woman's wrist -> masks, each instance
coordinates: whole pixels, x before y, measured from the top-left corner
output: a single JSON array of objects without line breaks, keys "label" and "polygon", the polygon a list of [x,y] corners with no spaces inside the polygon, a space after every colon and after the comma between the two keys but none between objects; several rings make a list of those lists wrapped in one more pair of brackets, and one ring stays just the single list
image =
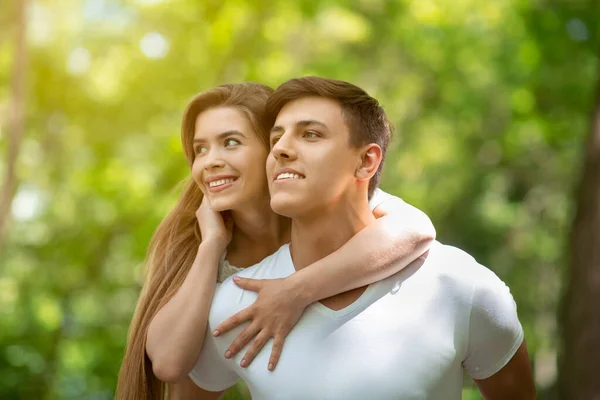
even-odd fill
[{"label": "woman's wrist", "polygon": [[312,285],[310,285],[310,282],[306,282],[305,274],[302,273],[303,270],[296,272],[284,279],[282,283],[285,287],[286,292],[297,302],[305,307],[313,303],[318,300],[315,296]]},{"label": "woman's wrist", "polygon": [[207,251],[213,251],[218,254],[219,259],[227,248],[227,244],[224,240],[214,237],[208,237],[201,241],[199,246],[199,250],[204,249]]}]

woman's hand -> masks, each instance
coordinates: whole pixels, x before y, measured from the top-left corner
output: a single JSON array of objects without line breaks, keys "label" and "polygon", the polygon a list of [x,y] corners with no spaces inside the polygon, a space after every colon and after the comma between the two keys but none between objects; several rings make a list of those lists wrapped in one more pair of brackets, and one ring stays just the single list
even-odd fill
[{"label": "woman's hand", "polygon": [[232,239],[233,225],[233,220],[229,211],[219,212],[212,210],[206,197],[204,197],[200,206],[196,212],[196,216],[200,229],[203,242],[204,241],[215,241],[222,245],[224,251]]},{"label": "woman's hand", "polygon": [[225,358],[231,358],[236,354],[254,338],[252,343],[241,362],[241,367],[245,368],[250,364],[269,339],[275,338],[268,365],[268,370],[273,371],[280,357],[284,340],[287,335],[295,325],[310,302],[304,299],[298,289],[288,284],[288,279],[269,279],[259,280],[235,276],[233,280],[242,289],[258,292],[258,298],[252,305],[230,317],[219,325],[213,332],[213,336],[219,336],[247,321],[252,321],[239,335],[229,347],[225,354]]}]

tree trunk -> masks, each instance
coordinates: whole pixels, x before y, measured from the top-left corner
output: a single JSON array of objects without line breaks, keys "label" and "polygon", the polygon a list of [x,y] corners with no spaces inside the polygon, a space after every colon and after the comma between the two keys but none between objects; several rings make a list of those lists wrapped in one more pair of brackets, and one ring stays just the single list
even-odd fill
[{"label": "tree trunk", "polygon": [[583,172],[576,196],[576,211],[570,239],[570,267],[562,313],[563,342],[559,379],[560,395],[563,400],[600,400],[600,81],[595,106],[592,115],[591,131],[585,149]]},{"label": "tree trunk", "polygon": [[26,27],[27,19],[25,14],[26,8],[26,0],[20,0],[16,7],[16,16],[15,20],[16,26],[15,45],[8,124],[8,129],[7,164],[3,183],[0,193],[0,249],[1,249],[7,229],[7,225],[10,218],[11,204],[16,191],[18,177],[16,171],[16,166],[24,129],[25,84],[26,70],[25,72],[26,60]]}]

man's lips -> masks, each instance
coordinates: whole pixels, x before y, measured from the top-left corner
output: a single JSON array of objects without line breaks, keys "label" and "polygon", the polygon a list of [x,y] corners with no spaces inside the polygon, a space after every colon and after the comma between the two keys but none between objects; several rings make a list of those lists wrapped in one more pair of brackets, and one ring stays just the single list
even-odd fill
[{"label": "man's lips", "polygon": [[277,170],[275,174],[274,175],[274,181],[281,181],[293,179],[305,179],[304,175],[298,171],[290,168],[285,168],[283,169]]}]

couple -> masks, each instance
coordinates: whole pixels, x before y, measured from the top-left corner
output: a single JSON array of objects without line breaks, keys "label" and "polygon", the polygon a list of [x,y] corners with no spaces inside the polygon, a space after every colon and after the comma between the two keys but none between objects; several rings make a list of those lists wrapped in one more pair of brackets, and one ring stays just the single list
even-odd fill
[{"label": "couple", "polygon": [[[523,333],[509,289],[491,272],[458,249],[431,242],[431,226],[419,211],[376,189],[390,135],[390,125],[379,103],[353,84],[327,79],[307,77],[288,81],[274,91],[260,84],[225,85],[201,94],[190,103],[184,117],[182,139],[193,177],[175,208],[160,226],[150,246],[148,277],[135,313],[117,392],[117,399],[163,398],[165,389],[159,379],[168,382],[168,399],[214,398],[242,377],[255,399],[460,399],[463,369],[468,370],[486,399],[533,399],[535,394]],[[249,267],[227,279],[235,267]]]}]

